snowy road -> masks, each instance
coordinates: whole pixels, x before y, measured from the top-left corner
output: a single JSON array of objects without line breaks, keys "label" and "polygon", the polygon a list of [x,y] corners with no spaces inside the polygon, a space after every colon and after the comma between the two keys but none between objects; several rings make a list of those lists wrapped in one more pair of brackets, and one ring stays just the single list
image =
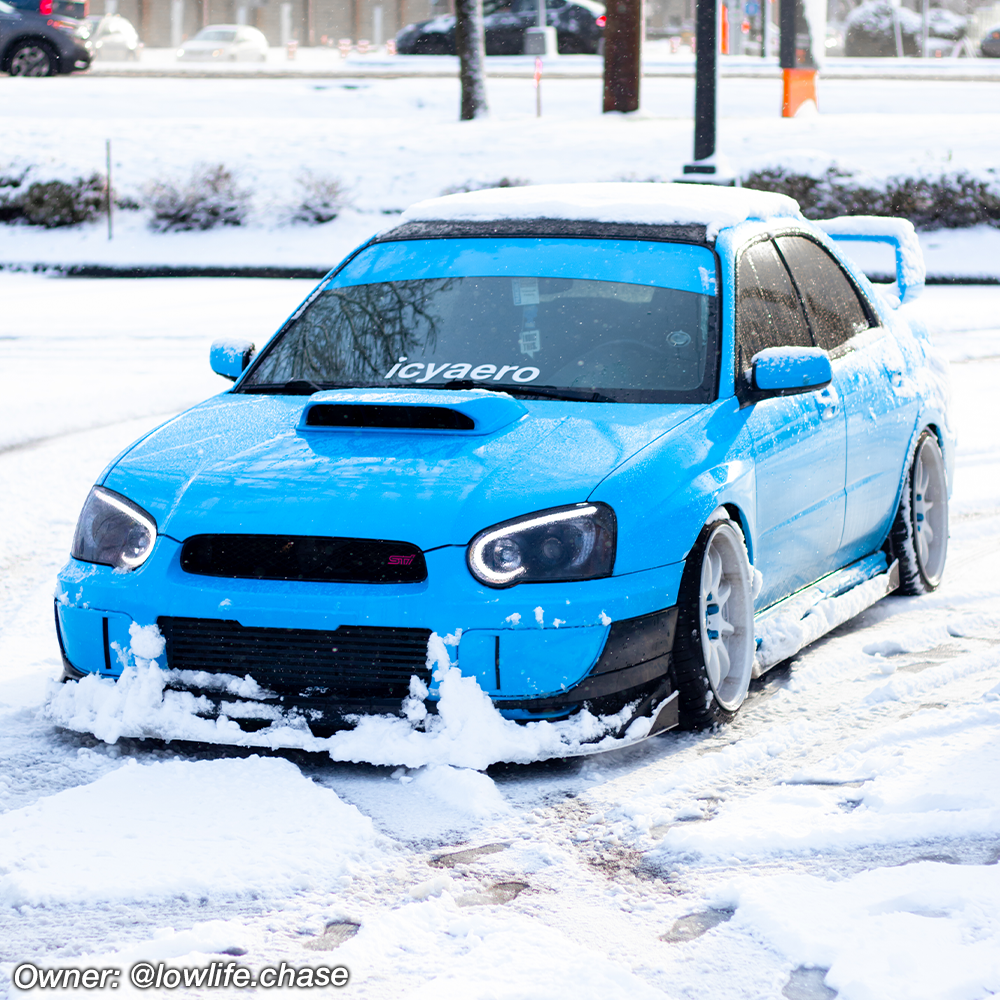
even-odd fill
[{"label": "snowy road", "polygon": [[437,765],[413,770],[330,764],[317,756],[257,757],[126,740],[114,746],[52,728],[38,713],[59,663],[51,618],[51,588],[86,490],[112,455],[165,414],[222,387],[207,365],[207,344],[220,332],[266,337],[308,288],[308,282],[87,281],[0,274],[0,380],[0,897],[0,995],[16,962],[128,967],[132,962],[348,965],[353,978],[342,994],[362,997],[797,998],[972,1000],[1000,990],[1000,584],[1000,447],[992,412],[1000,371],[1000,288],[930,288],[918,303],[939,325],[938,344],[951,359],[959,453],[948,576],[938,593],[919,599],[889,598],[757,684],[735,724],[712,733],[667,735],[639,747],[589,759],[478,772]]}]

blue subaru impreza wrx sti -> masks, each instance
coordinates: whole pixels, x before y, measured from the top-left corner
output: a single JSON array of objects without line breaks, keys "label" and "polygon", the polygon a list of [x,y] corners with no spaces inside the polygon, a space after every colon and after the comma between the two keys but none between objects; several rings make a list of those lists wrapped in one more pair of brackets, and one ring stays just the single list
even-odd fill
[{"label": "blue subaru impreza wrx sti", "polygon": [[[339,264],[258,352],[249,344],[215,344],[212,367],[235,385],[150,432],[111,462],[86,501],[57,591],[56,620],[66,679],[118,676],[128,663],[130,627],[157,625],[166,643],[160,666],[224,714],[213,676],[252,678],[260,711],[241,707],[239,725],[252,730],[294,711],[320,736],[352,724],[363,714],[395,712],[416,691],[433,711],[437,690],[427,650],[435,633],[508,720],[563,719],[583,709],[629,722],[646,717],[645,733],[728,721],[742,704],[752,679],[893,590],[915,595],[937,587],[944,569],[954,448],[946,410],[947,374],[921,325],[898,306],[920,292],[924,268],[911,226],[893,219],[841,219],[813,225],[783,196],[701,185],[605,184],[483,191],[422,202]],[[897,259],[896,299],[877,291],[836,245],[851,238],[889,242]]]}]

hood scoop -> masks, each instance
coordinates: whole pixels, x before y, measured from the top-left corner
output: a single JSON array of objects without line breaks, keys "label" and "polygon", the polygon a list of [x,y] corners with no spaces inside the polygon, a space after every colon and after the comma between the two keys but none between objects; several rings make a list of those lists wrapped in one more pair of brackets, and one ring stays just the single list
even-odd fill
[{"label": "hood scoop", "polygon": [[451,430],[466,431],[475,429],[475,422],[471,417],[455,409],[437,406],[422,406],[367,404],[320,404],[311,405],[305,415],[305,426],[310,427],[378,428],[418,430]]},{"label": "hood scoop", "polygon": [[400,431],[488,434],[517,421],[528,412],[520,401],[509,395],[483,390],[359,390],[329,390],[313,394],[303,414],[300,430],[340,430],[378,429]]}]

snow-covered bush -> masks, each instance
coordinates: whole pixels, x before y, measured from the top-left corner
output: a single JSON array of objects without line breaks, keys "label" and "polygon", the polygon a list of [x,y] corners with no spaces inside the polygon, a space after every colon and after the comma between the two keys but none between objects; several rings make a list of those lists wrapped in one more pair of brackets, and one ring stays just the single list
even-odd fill
[{"label": "snow-covered bush", "polygon": [[818,219],[844,215],[879,215],[906,218],[919,229],[960,228],[986,223],[1000,228],[1000,193],[995,182],[976,177],[964,171],[935,177],[890,177],[879,186],[870,186],[858,183],[851,174],[832,166],[818,177],[774,167],[751,172],[741,179],[744,187],[786,194],[796,199],[807,218]]},{"label": "snow-covered bush", "polygon": [[303,170],[298,177],[299,199],[292,208],[290,218],[292,222],[319,225],[329,222],[336,218],[347,202],[347,191],[340,179],[320,174],[316,174],[309,170]]},{"label": "snow-covered bush", "polygon": [[[905,6],[895,5],[886,0],[866,0],[849,13],[845,21],[845,51],[847,56],[896,56],[895,21],[899,23],[900,39],[904,55],[917,55],[920,51],[923,26],[923,16]],[[933,8],[929,10],[929,34],[931,38],[954,43],[966,35],[966,22],[964,18],[946,9]]]},{"label": "snow-covered bush", "polygon": [[97,173],[88,178],[77,178],[70,182],[55,180],[25,184],[28,168],[18,174],[0,175],[0,222],[23,222],[48,228],[70,226],[92,220],[103,210],[106,204],[105,180]]},{"label": "snow-covered bush", "polygon": [[145,192],[146,204],[152,214],[149,225],[153,231],[162,232],[185,230],[207,230],[226,225],[238,226],[245,222],[250,203],[250,192],[240,187],[231,171],[221,164],[195,168],[189,180],[183,184],[160,180],[149,185]]},{"label": "snow-covered bush", "polygon": [[22,187],[29,168],[24,169],[19,173],[9,168],[6,172],[0,173],[0,222],[10,222],[15,221],[21,217],[22,213],[21,205]]},{"label": "snow-covered bush", "polygon": [[104,178],[95,173],[88,178],[78,178],[71,182],[57,180],[31,183],[20,201],[24,220],[30,224],[52,228],[75,225],[94,219],[106,206],[106,190]]},{"label": "snow-covered bush", "polygon": [[482,190],[500,188],[527,186],[532,182],[524,179],[503,177],[495,181],[483,181],[469,180],[463,183],[447,187],[441,191],[441,196],[462,193],[467,193]]}]

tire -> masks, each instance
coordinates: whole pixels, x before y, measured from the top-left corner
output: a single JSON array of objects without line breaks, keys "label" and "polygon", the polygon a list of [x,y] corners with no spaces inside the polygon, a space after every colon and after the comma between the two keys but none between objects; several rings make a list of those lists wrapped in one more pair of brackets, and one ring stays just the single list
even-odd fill
[{"label": "tire", "polygon": [[20,42],[14,49],[9,58],[7,71],[12,76],[29,76],[33,77],[54,76],[59,72],[59,61],[57,55],[46,42],[35,39]]},{"label": "tire", "polygon": [[947,554],[948,532],[948,507],[947,480],[944,459],[935,434],[925,429],[918,439],[904,480],[900,502],[890,534],[890,553],[899,562],[900,594],[917,595],[929,593],[938,587],[942,578]]},{"label": "tire", "polygon": [[755,650],[753,616],[752,575],[743,536],[736,524],[727,518],[706,523],[687,558],[679,592],[677,629],[673,657],[675,680],[679,695],[681,726],[697,729],[731,721],[746,697],[751,677]]}]

